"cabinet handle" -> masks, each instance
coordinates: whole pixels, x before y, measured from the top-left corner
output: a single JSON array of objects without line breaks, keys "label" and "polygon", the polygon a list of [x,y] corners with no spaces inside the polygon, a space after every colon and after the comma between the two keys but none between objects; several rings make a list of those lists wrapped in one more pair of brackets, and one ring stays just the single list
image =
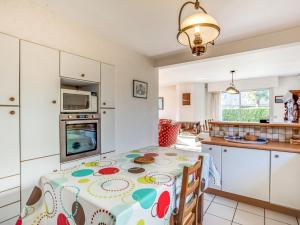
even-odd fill
[{"label": "cabinet handle", "polygon": [[103,114],[106,114],[106,111],[103,111]]},{"label": "cabinet handle", "polygon": [[53,100],[52,103],[55,104],[57,103],[56,100]]},{"label": "cabinet handle", "polygon": [[53,170],[54,174],[55,173],[59,171],[56,169]]},{"label": "cabinet handle", "polygon": [[106,102],[103,102],[103,105],[106,105]]},{"label": "cabinet handle", "polygon": [[209,148],[210,151],[212,151],[212,148]]},{"label": "cabinet handle", "polygon": [[15,115],[15,110],[14,112],[13,110],[9,112],[11,115]]},{"label": "cabinet handle", "polygon": [[85,77],[85,74],[81,74],[81,77]]},{"label": "cabinet handle", "polygon": [[9,100],[13,102],[14,100],[15,102],[15,98],[14,97],[10,97]]},{"label": "cabinet handle", "polygon": [[224,149],[225,154],[227,151],[227,149]]},{"label": "cabinet handle", "polygon": [[276,153],[275,158],[279,158],[279,155],[277,154]]}]

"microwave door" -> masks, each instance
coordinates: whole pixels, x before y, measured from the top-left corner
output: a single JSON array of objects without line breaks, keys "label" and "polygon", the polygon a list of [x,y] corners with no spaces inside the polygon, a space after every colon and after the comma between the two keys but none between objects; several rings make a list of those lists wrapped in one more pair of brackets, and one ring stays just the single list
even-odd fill
[{"label": "microwave door", "polygon": [[62,105],[62,112],[88,112],[90,111],[91,103],[91,97],[90,93],[86,92],[76,91],[69,90],[67,91],[63,91],[62,94]]}]

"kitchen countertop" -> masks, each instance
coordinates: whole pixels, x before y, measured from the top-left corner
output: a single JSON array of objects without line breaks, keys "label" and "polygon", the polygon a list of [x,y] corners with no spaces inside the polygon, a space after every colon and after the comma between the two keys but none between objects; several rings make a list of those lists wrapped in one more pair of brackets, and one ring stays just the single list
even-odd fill
[{"label": "kitchen countertop", "polygon": [[206,139],[201,142],[203,144],[216,145],[232,147],[245,148],[257,149],[264,150],[269,150],[286,152],[299,153],[300,153],[300,145],[295,145],[288,143],[277,142],[273,142],[271,141],[266,144],[247,144],[231,142],[224,140],[224,138],[218,137],[211,137],[207,139]]},{"label": "kitchen countertop", "polygon": [[232,126],[252,126],[269,127],[282,127],[297,128],[295,129],[300,128],[300,123],[264,123],[246,122],[230,122],[217,121],[213,121],[209,122],[210,125],[225,126],[223,125]]}]

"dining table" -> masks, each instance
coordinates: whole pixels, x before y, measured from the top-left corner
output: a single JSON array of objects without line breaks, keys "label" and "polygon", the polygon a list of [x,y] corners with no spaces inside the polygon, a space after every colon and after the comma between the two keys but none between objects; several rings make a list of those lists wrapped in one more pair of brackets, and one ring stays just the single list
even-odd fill
[{"label": "dining table", "polygon": [[[52,172],[41,177],[39,182],[33,189],[31,194],[15,225],[86,225],[90,224],[101,225],[162,225],[169,224],[170,217],[176,207],[178,207],[178,202],[176,196],[180,193],[183,170],[185,166],[190,167],[198,160],[199,156],[203,156],[203,162],[202,179],[207,187],[209,178],[211,177],[218,182],[219,175],[216,170],[212,159],[209,154],[196,151],[190,151],[152,146],[144,148],[132,150],[128,152],[119,154],[92,162],[87,162],[69,169]],[[135,158],[145,156],[155,159],[150,164],[141,164],[135,163]]]}]

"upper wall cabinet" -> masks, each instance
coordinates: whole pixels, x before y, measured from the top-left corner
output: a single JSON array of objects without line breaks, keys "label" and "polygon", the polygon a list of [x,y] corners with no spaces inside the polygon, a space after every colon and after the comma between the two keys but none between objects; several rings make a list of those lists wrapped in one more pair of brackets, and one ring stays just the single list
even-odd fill
[{"label": "upper wall cabinet", "polygon": [[21,62],[20,66],[21,92],[21,147],[21,161],[25,160],[57,154],[59,154],[59,117],[60,109],[59,105],[60,97],[59,59],[59,51],[32,43],[21,41]]},{"label": "upper wall cabinet", "polygon": [[19,105],[19,40],[15,38],[2,34],[0,34],[0,59],[1,63],[0,70],[0,105]]},{"label": "upper wall cabinet", "polygon": [[61,52],[60,55],[60,76],[69,78],[76,79],[84,80],[94,82],[100,82],[100,62],[86,58],[71,54],[63,52]]},{"label": "upper wall cabinet", "polygon": [[101,63],[101,89],[100,87],[101,93],[101,102],[100,104],[101,108],[115,108],[115,67],[112,65]]},{"label": "upper wall cabinet", "polygon": [[279,152],[272,152],[271,159],[271,195],[270,199],[271,203],[296,209],[300,211],[300,177],[299,173],[300,169],[300,154],[295,153]]}]

